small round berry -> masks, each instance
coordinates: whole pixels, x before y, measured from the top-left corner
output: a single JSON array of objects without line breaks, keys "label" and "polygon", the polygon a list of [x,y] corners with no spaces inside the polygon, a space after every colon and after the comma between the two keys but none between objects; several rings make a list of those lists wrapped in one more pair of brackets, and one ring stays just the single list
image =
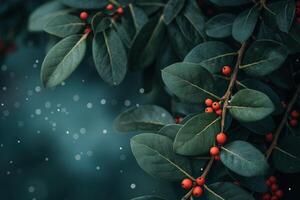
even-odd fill
[{"label": "small round berry", "polygon": [[121,15],[122,14],[124,13],[124,9],[122,7],[118,7],[117,12],[117,13]]},{"label": "small round berry", "polygon": [[277,190],[275,193],[275,194],[278,198],[282,198],[283,196],[283,191],[281,190]]},{"label": "small round berry", "polygon": [[205,105],[207,106],[211,106],[213,102],[213,100],[208,98],[208,99],[205,100]]},{"label": "small round berry", "polygon": [[273,139],[273,134],[272,133],[268,133],[265,135],[265,139],[267,142],[271,142]]},{"label": "small round berry", "polygon": [[229,76],[231,73],[231,67],[229,66],[224,66],[222,69],[222,74],[226,76]]},{"label": "small round berry", "polygon": [[222,114],[222,109],[219,109],[214,112],[219,116],[223,115]]},{"label": "small round berry", "polygon": [[109,4],[106,6],[106,10],[110,11],[113,10],[114,6],[113,4]]},{"label": "small round berry", "polygon": [[85,34],[88,34],[92,31],[91,28],[87,27],[84,31]]},{"label": "small round berry", "polygon": [[300,17],[297,17],[296,22],[297,20],[297,24],[300,24]]},{"label": "small round berry", "polygon": [[292,127],[294,127],[298,125],[298,120],[294,119],[291,119],[290,122],[289,122]]},{"label": "small round berry", "polygon": [[216,161],[220,161],[221,159],[219,155],[215,155],[217,156],[214,156],[214,160]]},{"label": "small round berry", "polygon": [[180,124],[182,122],[183,118],[178,116],[176,117],[175,118],[175,122],[176,124]]},{"label": "small round berry", "polygon": [[266,185],[270,187],[272,183],[271,184],[270,180],[268,180],[264,183],[266,183]]},{"label": "small round berry", "polygon": [[278,197],[274,195],[271,197],[271,200],[278,200]]},{"label": "small round berry", "polygon": [[275,176],[270,176],[268,180],[270,181],[271,185],[277,182],[277,180]]},{"label": "small round berry", "polygon": [[213,156],[217,156],[219,153],[219,148],[215,146],[213,147],[211,147],[210,150],[210,155]]},{"label": "small round berry", "polygon": [[85,20],[89,17],[88,13],[86,12],[81,12],[80,15],[80,19]]},{"label": "small round berry", "polygon": [[217,133],[216,140],[219,145],[221,145],[225,144],[225,143],[227,140],[227,135],[224,133],[222,132],[218,134]]},{"label": "small round berry", "polygon": [[269,193],[265,193],[264,195],[263,193],[262,200],[270,200],[271,199],[271,195]]},{"label": "small round berry", "polygon": [[194,187],[192,192],[193,196],[198,197],[200,197],[203,193],[203,189],[199,186],[195,186],[197,187]]},{"label": "small round berry", "polygon": [[300,118],[299,117],[299,112],[295,110],[294,109],[291,113],[291,116],[296,119]]},{"label": "small round berry", "polygon": [[273,192],[277,191],[279,187],[277,187],[279,186],[275,183],[271,185],[271,189]]},{"label": "small round berry", "polygon": [[220,103],[216,102],[213,102],[212,107],[215,111],[216,110],[220,109]]},{"label": "small round berry", "polygon": [[212,113],[213,111],[214,110],[210,107],[208,107],[205,109],[205,113]]},{"label": "small round berry", "polygon": [[181,183],[182,188],[183,188],[187,190],[191,188],[193,184],[192,180],[187,178],[185,179],[183,179]]},{"label": "small round berry", "polygon": [[233,183],[236,185],[240,185],[240,181],[235,180]]},{"label": "small round berry", "polygon": [[205,178],[202,177],[198,177],[196,180],[197,185],[201,186],[205,184]]}]

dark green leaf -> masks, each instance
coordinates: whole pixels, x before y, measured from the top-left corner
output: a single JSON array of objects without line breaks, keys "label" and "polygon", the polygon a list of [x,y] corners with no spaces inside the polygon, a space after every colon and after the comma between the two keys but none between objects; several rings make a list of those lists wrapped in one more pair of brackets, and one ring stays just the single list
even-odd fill
[{"label": "dark green leaf", "polygon": [[212,76],[209,71],[202,67],[198,65],[191,64],[185,63],[175,63],[162,70],[162,77],[164,82],[170,91],[183,100],[193,103],[199,103],[203,102],[206,98],[211,97],[209,98],[220,99],[215,94],[216,90],[214,86],[214,81]]},{"label": "dark green leaf", "polygon": [[201,113],[195,116],[188,120],[184,125],[179,131],[176,136],[173,147],[176,153],[187,156],[194,156],[203,154],[208,153],[210,148],[214,143],[216,134],[220,132],[220,125],[221,119],[214,114]]},{"label": "dark green leaf", "polygon": [[200,44],[191,50],[187,56],[185,57],[184,62],[198,64],[204,67],[208,70],[213,73],[219,73],[224,65],[231,65],[237,53],[233,51],[231,47],[224,43],[217,41],[208,41],[210,42],[205,42],[201,44]]},{"label": "dark green leaf", "polygon": [[244,11],[237,16],[233,23],[232,32],[232,34],[233,38],[242,43],[243,42],[247,40],[250,37],[254,30],[256,25],[259,14],[259,9],[256,5],[249,9]]},{"label": "dark green leaf", "polygon": [[58,1],[68,6],[76,8],[87,9],[97,9],[102,8],[108,4],[110,2],[107,0],[100,0],[102,1],[96,0],[64,0],[60,0]]},{"label": "dark green leaf", "polygon": [[45,25],[51,17],[68,12],[68,10],[63,10],[64,8],[65,7],[58,2],[54,1],[51,2],[48,2],[44,4],[39,7],[30,15],[28,25],[28,29],[31,31],[42,31]]},{"label": "dark green leaf", "polygon": [[276,18],[277,23],[280,30],[284,32],[288,33],[290,29],[294,19],[295,11],[295,1],[293,0],[285,0],[280,2],[283,4],[279,13],[277,13]]},{"label": "dark green leaf", "polygon": [[247,4],[253,2],[250,0],[209,0],[216,5],[221,6],[237,6]]},{"label": "dark green leaf", "polygon": [[96,68],[98,72],[102,79],[111,85],[117,85],[121,83],[125,76],[127,71],[127,55],[121,40],[116,32],[112,29],[108,30],[105,30],[102,32],[95,34],[93,42],[93,56]]},{"label": "dark green leaf", "polygon": [[209,20],[206,23],[206,34],[211,37],[216,38],[224,38],[232,35],[232,28],[233,22],[235,18],[235,15],[228,13],[223,13],[213,17]]},{"label": "dark green leaf", "polygon": [[134,4],[129,4],[129,7],[130,11],[133,21],[135,28],[137,32],[148,22],[148,18],[147,14],[143,11],[144,10],[138,7],[133,5]]},{"label": "dark green leaf", "polygon": [[242,186],[244,186],[250,190],[256,192],[263,193],[268,191],[268,186],[266,184],[266,177],[262,176],[248,177],[241,176],[236,174],[232,172],[230,172],[230,175],[234,177],[233,178],[240,182]]},{"label": "dark green leaf", "polygon": [[256,176],[265,175],[268,169],[268,164],[263,154],[251,144],[243,141],[235,141],[223,147],[222,148],[220,155],[221,156],[221,160],[225,166],[234,172],[238,174],[243,176],[250,177]]},{"label": "dark green leaf", "polygon": [[155,196],[150,195],[146,195],[146,196],[137,197],[130,200],[165,200],[163,198]]},{"label": "dark green leaf", "polygon": [[145,106],[140,106],[131,108],[127,110],[122,113],[116,118],[115,123],[114,123],[117,130],[122,132],[141,131],[157,131],[167,124],[175,123],[174,122],[173,117],[164,109],[160,107],[153,105],[143,105]]},{"label": "dark green leaf", "polygon": [[76,34],[77,33],[81,31],[85,28],[86,24],[78,17],[71,15],[68,14],[64,15],[61,14],[50,18],[44,27],[44,31],[45,31],[50,34],[60,37],[65,37]]},{"label": "dark green leaf", "polygon": [[251,76],[263,76],[268,74],[279,68],[284,62],[288,55],[288,51],[287,48],[280,43],[275,41],[269,40],[258,40],[252,44],[246,52],[240,68],[241,69]]},{"label": "dark green leaf", "polygon": [[251,131],[255,133],[260,135],[264,135],[270,132],[271,132],[275,131],[276,127],[276,125],[272,117],[270,116],[267,117],[261,120],[253,122],[241,122],[242,125]]},{"label": "dark green leaf", "polygon": [[262,120],[274,111],[274,105],[272,101],[270,100],[268,96],[261,92],[255,90],[249,89],[243,89],[236,93],[232,98],[230,103],[229,110],[233,117],[238,120],[244,122],[250,122]]},{"label": "dark green leaf", "polygon": [[176,17],[183,8],[185,4],[185,0],[169,0],[164,9],[163,13],[164,17],[164,21],[165,21],[167,25]]},{"label": "dark green leaf", "polygon": [[159,130],[158,133],[158,134],[166,136],[173,140],[175,139],[176,135],[181,127],[183,126],[179,124],[169,124],[167,125],[166,125]]},{"label": "dark green leaf", "polygon": [[281,140],[279,141],[279,145],[275,148],[272,157],[275,168],[281,172],[286,173],[296,173],[300,172],[300,147],[299,149],[300,143],[300,137],[296,136],[286,136]]},{"label": "dark green leaf", "polygon": [[81,62],[85,54],[86,48],[86,42],[87,34],[83,35],[73,35],[63,39],[52,48],[51,49],[46,56],[42,64],[41,72],[41,76],[42,82],[45,87],[53,87],[59,84],[67,78],[68,78],[71,73],[76,69]]},{"label": "dark green leaf", "polygon": [[254,198],[246,191],[236,185],[232,183],[226,182],[219,182],[206,186],[205,187],[206,190],[204,194],[206,199],[207,200],[254,200]]},{"label": "dark green leaf", "polygon": [[152,176],[172,181],[177,181],[182,179],[186,177],[190,177],[191,167],[189,161],[185,158],[177,155],[173,152],[172,145],[172,140],[165,136],[149,133],[144,133],[131,138],[131,148],[134,155],[140,167]]},{"label": "dark green leaf", "polygon": [[102,32],[106,30],[111,27],[112,22],[110,18],[108,17],[103,17],[96,26],[94,32],[94,34],[96,34],[100,32]]}]

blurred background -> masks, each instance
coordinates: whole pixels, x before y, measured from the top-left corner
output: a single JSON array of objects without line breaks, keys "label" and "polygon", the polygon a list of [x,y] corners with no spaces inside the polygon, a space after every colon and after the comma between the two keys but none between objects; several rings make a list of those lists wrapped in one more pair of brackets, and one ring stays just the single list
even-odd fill
[{"label": "blurred background", "polygon": [[[131,153],[129,144],[132,134],[119,134],[113,128],[113,120],[122,111],[131,106],[155,101],[152,96],[146,93],[141,80],[143,74],[135,73],[128,74],[124,83],[117,87],[110,87],[101,80],[94,68],[92,60],[89,56],[68,80],[55,89],[44,89],[40,82],[40,68],[46,51],[57,41],[46,34],[39,33],[35,34],[27,32],[27,20],[29,15],[36,7],[45,2],[42,0],[0,0],[0,200],[96,200],[124,200],[146,194],[156,194],[169,199],[179,199],[175,196],[174,187],[167,182],[160,181],[145,174],[138,166]],[[300,185],[296,175],[292,176],[278,174],[282,179],[282,185],[286,194],[285,199],[299,200],[299,192],[296,184]],[[160,103],[166,98],[161,96]]]}]

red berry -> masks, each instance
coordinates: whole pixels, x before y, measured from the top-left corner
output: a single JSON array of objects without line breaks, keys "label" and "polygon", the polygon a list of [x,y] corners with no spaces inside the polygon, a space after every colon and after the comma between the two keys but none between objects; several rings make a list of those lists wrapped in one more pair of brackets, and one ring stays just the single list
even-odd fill
[{"label": "red berry", "polygon": [[124,13],[124,9],[122,7],[118,7],[117,12],[119,14],[123,14]]},{"label": "red berry", "polygon": [[203,193],[203,189],[199,186],[195,186],[197,187],[194,187],[192,192],[193,196],[198,197],[200,197]]},{"label": "red berry", "polygon": [[205,109],[205,113],[212,113],[213,111],[214,110],[210,107],[208,107]]},{"label": "red berry", "polygon": [[88,34],[92,31],[91,28],[87,27],[84,31],[85,34]]},{"label": "red berry", "polygon": [[277,180],[275,176],[270,176],[268,180],[270,181],[271,185],[277,182]]},{"label": "red berry", "polygon": [[273,196],[272,195],[271,200],[278,200],[278,197],[277,196]]},{"label": "red berry", "polygon": [[279,187],[277,187],[279,186],[275,183],[271,185],[271,189],[273,192],[277,191]]},{"label": "red berry", "polygon": [[214,156],[214,160],[218,161],[222,160],[221,159],[219,155],[215,155],[217,156]]},{"label": "red berry", "polygon": [[217,133],[216,139],[217,143],[221,145],[222,145],[226,142],[227,138],[226,134],[222,132],[218,134]]},{"label": "red berry", "polygon": [[235,180],[233,183],[236,185],[240,185],[240,181]]},{"label": "red berry", "polygon": [[205,102],[206,107],[207,106],[211,106],[213,102],[212,99],[206,99]]},{"label": "red berry", "polygon": [[283,191],[281,190],[277,190],[275,193],[275,194],[278,198],[282,198],[283,196]]},{"label": "red berry", "polygon": [[216,102],[213,102],[212,107],[215,111],[216,110],[220,109],[220,103]]},{"label": "red berry", "polygon": [[82,20],[86,20],[89,16],[87,12],[82,12],[80,13],[80,17]]},{"label": "red berry", "polygon": [[229,66],[224,66],[222,69],[222,74],[226,76],[229,76],[231,73],[231,67]]},{"label": "red berry", "polygon": [[262,198],[262,200],[270,200],[271,199],[271,195],[269,193],[265,193]]},{"label": "red berry", "polygon": [[297,24],[300,24],[300,17],[297,17],[296,22],[297,20]]},{"label": "red berry", "polygon": [[204,185],[205,183],[205,178],[201,177],[199,177],[196,179],[196,183],[200,186]]},{"label": "red berry", "polygon": [[217,156],[219,153],[219,148],[215,146],[210,148],[210,152],[211,156]]},{"label": "red berry", "polygon": [[268,133],[265,135],[265,139],[267,142],[271,142],[273,139],[273,134],[272,133]]},{"label": "red berry", "polygon": [[298,125],[298,120],[294,119],[291,119],[290,122],[289,122],[292,127],[294,127]]},{"label": "red berry", "polygon": [[271,184],[270,180],[267,180],[266,183],[266,185],[270,187],[272,183]]},{"label": "red berry", "polygon": [[219,109],[214,112],[219,116],[223,115],[222,114],[222,109]]},{"label": "red berry", "polygon": [[183,188],[187,190],[191,188],[193,184],[192,180],[187,178],[185,179],[183,179],[181,183],[182,188]]},{"label": "red berry", "polygon": [[176,124],[180,124],[182,122],[183,118],[178,116],[176,117],[175,118],[175,122]]},{"label": "red berry", "polygon": [[299,112],[295,110],[293,110],[290,114],[293,118],[298,119],[299,117]]},{"label": "red berry", "polygon": [[300,14],[300,7],[297,7],[296,10],[296,16],[299,16]]},{"label": "red berry", "polygon": [[106,6],[106,10],[110,11],[113,10],[114,7],[113,4],[109,4]]}]

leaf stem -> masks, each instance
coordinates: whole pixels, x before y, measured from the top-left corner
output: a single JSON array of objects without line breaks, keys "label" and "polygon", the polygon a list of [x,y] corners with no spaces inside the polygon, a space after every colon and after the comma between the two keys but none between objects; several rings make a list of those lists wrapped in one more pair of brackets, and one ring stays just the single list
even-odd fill
[{"label": "leaf stem", "polygon": [[193,188],[186,194],[186,195],[181,198],[181,200],[188,200],[192,194]]},{"label": "leaf stem", "polygon": [[273,150],[276,146],[281,132],[285,125],[288,118],[289,114],[291,111],[293,107],[297,100],[297,98],[300,93],[300,84],[299,84],[292,98],[289,103],[282,119],[275,133],[275,136],[271,144],[266,152],[266,159],[268,160],[271,155]]}]

